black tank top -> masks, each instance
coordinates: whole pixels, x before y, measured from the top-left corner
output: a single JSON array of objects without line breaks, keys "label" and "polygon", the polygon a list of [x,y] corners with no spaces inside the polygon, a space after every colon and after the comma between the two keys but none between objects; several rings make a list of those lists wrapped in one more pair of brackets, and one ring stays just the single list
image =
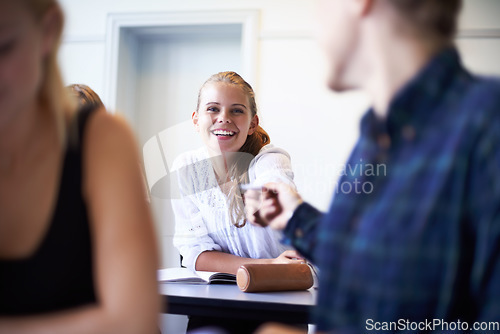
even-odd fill
[{"label": "black tank top", "polygon": [[[82,197],[82,142],[85,126],[93,110],[88,109],[79,111],[74,123],[68,137],[75,139],[69,141],[64,158],[57,202],[53,213],[52,220],[38,249],[29,258],[8,260],[0,260],[0,315],[25,315],[56,311],[79,306],[96,302],[93,279],[92,254],[92,247],[86,205]],[[26,209],[29,210],[30,203],[26,203]],[[74,135],[74,130],[78,132]]]}]

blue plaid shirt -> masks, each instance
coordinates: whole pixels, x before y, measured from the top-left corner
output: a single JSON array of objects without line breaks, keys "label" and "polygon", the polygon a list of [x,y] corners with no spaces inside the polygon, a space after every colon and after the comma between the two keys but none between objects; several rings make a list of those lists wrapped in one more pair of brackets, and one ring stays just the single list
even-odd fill
[{"label": "blue plaid shirt", "polygon": [[[456,49],[450,48],[441,52],[393,98],[386,120],[382,121],[376,118],[372,109],[367,112],[361,122],[361,134],[340,178],[329,212],[325,216],[306,203],[298,207],[285,230],[285,236],[300,252],[317,264],[320,270],[320,286],[315,318],[318,330],[335,330],[339,332],[366,333],[480,332],[489,333],[499,332],[500,307],[500,82],[471,75],[462,66]],[[487,326],[482,321],[493,322],[489,330],[479,331],[474,326]]]}]

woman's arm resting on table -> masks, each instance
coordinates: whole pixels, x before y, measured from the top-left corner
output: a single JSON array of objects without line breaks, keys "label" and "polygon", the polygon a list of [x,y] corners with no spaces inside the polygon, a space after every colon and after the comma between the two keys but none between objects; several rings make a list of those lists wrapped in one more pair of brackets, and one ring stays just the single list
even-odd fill
[{"label": "woman's arm resting on table", "polygon": [[264,264],[271,263],[300,263],[304,262],[303,258],[294,250],[286,250],[276,258],[272,259],[259,259],[245,258],[230,254],[217,251],[205,251],[198,256],[196,263],[196,270],[205,271],[223,272],[235,274],[241,265],[253,263],[260,263]]},{"label": "woman's arm resting on table", "polygon": [[88,205],[91,234],[93,245],[94,278],[97,303],[79,308],[43,315],[0,319],[0,333],[73,333],[158,333],[157,319],[160,308],[160,301],[157,289],[156,273],[157,269],[157,251],[152,219],[146,202],[143,195],[143,188],[139,165],[139,157],[133,134],[124,122],[107,113],[95,113],[89,121],[84,141],[84,196]]}]

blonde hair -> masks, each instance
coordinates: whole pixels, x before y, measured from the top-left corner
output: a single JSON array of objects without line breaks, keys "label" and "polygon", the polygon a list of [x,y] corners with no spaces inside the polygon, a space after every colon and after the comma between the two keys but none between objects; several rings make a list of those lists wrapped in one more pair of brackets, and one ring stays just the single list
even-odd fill
[{"label": "blonde hair", "polygon": [[[246,224],[243,201],[239,187],[240,184],[249,182],[248,173],[249,166],[252,160],[264,146],[270,143],[270,138],[266,131],[259,124],[251,135],[248,135],[246,141],[239,150],[239,153],[235,162],[228,170],[228,175],[231,180],[232,184],[229,190],[228,195],[229,217],[233,225],[237,227],[242,227]],[[257,108],[254,91],[250,84],[243,79],[240,75],[235,72],[229,71],[216,73],[207,79],[200,89],[198,96],[197,109],[197,113],[199,109],[202,91],[207,84],[219,82],[237,86],[242,89],[249,101],[249,106],[252,117],[257,116]],[[239,222],[243,220],[243,224]]]},{"label": "blonde hair", "polygon": [[46,56],[43,63],[43,74],[38,97],[39,104],[44,111],[51,113],[55,122],[57,127],[61,145],[64,144],[66,137],[66,117],[71,111],[75,110],[75,104],[71,99],[64,85],[58,64],[57,57],[64,24],[64,16],[61,8],[59,4],[56,0],[21,0],[22,2],[33,16],[36,22],[40,24],[49,10],[54,10],[55,16],[56,39],[52,48]]}]

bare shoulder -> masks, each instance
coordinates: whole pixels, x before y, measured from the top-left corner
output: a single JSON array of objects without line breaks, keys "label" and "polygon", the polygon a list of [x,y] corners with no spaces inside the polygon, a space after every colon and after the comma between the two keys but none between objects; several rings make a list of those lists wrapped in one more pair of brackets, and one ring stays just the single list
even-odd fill
[{"label": "bare shoulder", "polygon": [[107,145],[129,145],[136,146],[136,140],[133,131],[125,119],[121,115],[106,113],[108,112],[97,112],[90,119],[85,137],[85,143],[93,146],[94,144],[98,146]]},{"label": "bare shoulder", "polygon": [[125,171],[129,168],[135,168],[139,166],[139,152],[136,138],[134,132],[127,122],[122,116],[103,112],[97,112],[90,118],[84,138],[84,159],[86,162],[86,167],[91,167],[96,164],[100,165],[104,173],[106,169],[119,167],[119,171]]},{"label": "bare shoulder", "polygon": [[131,128],[123,117],[103,112],[96,112],[89,120],[83,141],[84,149],[83,155],[84,167],[85,190],[87,194],[92,193],[91,197],[104,192],[116,194],[121,190],[137,191],[138,194],[143,194],[142,188],[141,163],[135,136]]}]

